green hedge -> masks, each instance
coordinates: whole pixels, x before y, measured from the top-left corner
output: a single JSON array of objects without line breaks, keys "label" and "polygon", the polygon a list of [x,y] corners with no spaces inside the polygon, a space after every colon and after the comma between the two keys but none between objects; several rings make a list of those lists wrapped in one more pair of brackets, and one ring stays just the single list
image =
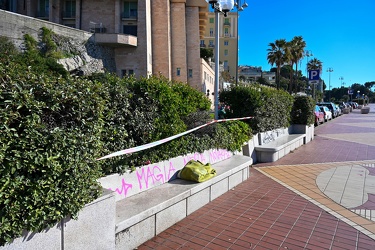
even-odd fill
[{"label": "green hedge", "polygon": [[291,114],[291,120],[293,124],[298,124],[309,125],[314,124],[315,120],[314,114],[315,106],[315,102],[313,98],[306,96],[296,96],[294,99],[294,103]]},{"label": "green hedge", "polygon": [[20,235],[24,229],[31,231],[39,231],[54,224],[62,218],[69,215],[75,216],[83,206],[99,196],[100,191],[97,180],[101,175],[100,165],[93,156],[99,155],[101,146],[100,133],[104,126],[102,116],[105,105],[101,96],[101,84],[81,79],[70,79],[52,77],[29,70],[24,71],[23,66],[13,62],[5,64],[0,62],[0,139],[1,143],[0,154],[0,241],[1,245]]},{"label": "green hedge", "polygon": [[4,56],[0,59],[0,202],[0,246],[20,236],[23,231],[40,231],[68,216],[75,218],[80,209],[100,195],[101,190],[97,180],[102,176],[113,173],[121,173],[136,166],[142,166],[146,161],[156,162],[192,152],[200,152],[213,148],[225,148],[232,151],[240,150],[243,144],[251,138],[251,131],[248,125],[240,121],[214,124],[160,146],[133,154],[100,161],[95,159],[118,150],[141,145],[176,134],[206,123],[211,120],[209,111],[210,103],[203,93],[195,90],[182,83],[174,83],[160,77],[152,77],[148,79],[122,78],[109,74],[97,74],[88,78],[71,77],[65,72],[62,76],[60,67],[49,63],[53,58],[49,57],[45,58],[37,51],[33,40],[28,37],[27,41],[29,49],[25,54],[20,54],[8,43],[1,47]]},{"label": "green hedge", "polygon": [[293,105],[293,97],[286,92],[285,91],[259,85],[250,85],[248,86],[240,86],[231,88],[230,90],[222,91],[219,98],[221,102],[230,107],[230,110],[227,110],[226,114],[226,118],[235,118],[251,116],[255,118],[248,121],[254,133],[267,131],[283,127],[289,127],[291,119],[290,115]]}]

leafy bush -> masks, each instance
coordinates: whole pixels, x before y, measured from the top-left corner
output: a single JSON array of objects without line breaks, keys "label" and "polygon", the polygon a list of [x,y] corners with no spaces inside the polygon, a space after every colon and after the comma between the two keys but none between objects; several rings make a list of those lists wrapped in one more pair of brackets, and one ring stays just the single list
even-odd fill
[{"label": "leafy bush", "polygon": [[252,85],[248,86],[242,86],[234,87],[229,90],[223,91],[220,94],[220,101],[224,103],[230,107],[230,110],[226,112],[226,118],[237,118],[250,116],[254,118],[248,121],[254,133],[263,132],[283,127],[288,127],[290,124],[290,114],[293,103],[293,98],[285,91],[258,85]]},{"label": "leafy bush", "polygon": [[[89,77],[93,80],[104,82],[110,95],[103,95],[107,103],[103,118],[107,128],[102,131],[103,155],[124,149],[142,145],[166,138],[207,123],[212,120],[208,111],[210,106],[209,100],[200,92],[183,83],[170,82],[163,77],[152,77],[148,79],[121,78],[108,74],[100,74]],[[153,148],[129,155],[107,159],[101,162],[104,174],[121,173],[150,161],[157,162],[194,152],[201,152],[213,148],[225,148],[231,150],[239,150],[241,146],[251,138],[250,128],[242,122],[236,122],[226,129],[227,124],[218,124],[207,126],[190,134]],[[236,135],[229,132],[231,127],[237,128]]]},{"label": "leafy bush", "polygon": [[307,125],[314,124],[314,116],[315,102],[313,98],[306,96],[296,96],[294,99],[294,103],[293,108],[291,114],[291,119],[293,124],[300,124]]},{"label": "leafy bush", "polygon": [[225,148],[232,151],[240,150],[242,145],[251,138],[251,131],[246,123],[239,121],[213,124],[195,132],[153,148],[135,154],[99,161],[95,161],[99,157],[115,151],[145,144],[177,134],[205,123],[210,119],[209,109],[210,103],[204,94],[182,83],[171,82],[161,77],[152,77],[148,79],[122,78],[109,74],[97,74],[88,78],[72,77],[55,65],[55,59],[47,54],[42,56],[36,42],[31,36],[25,35],[25,53],[19,53],[9,44],[4,43],[1,49],[9,52],[0,61],[0,219],[0,246],[20,236],[23,231],[40,231],[54,224],[66,216],[75,217],[83,206],[97,198],[101,191],[97,179],[106,174],[121,173],[136,166],[142,165],[147,161],[156,162],[192,152],[200,152],[213,148]]},{"label": "leafy bush", "polygon": [[0,234],[0,241],[1,245],[21,235],[24,229],[31,231],[39,231],[54,224],[61,219],[69,215],[75,216],[82,207],[99,196],[100,190],[97,180],[101,175],[99,164],[93,156],[99,155],[101,146],[100,133],[103,126],[102,114],[104,109],[104,105],[101,95],[101,84],[85,80],[68,78],[59,78],[34,72],[31,68],[25,72],[23,66],[15,62],[0,65],[0,138],[1,142],[0,155],[0,215],[1,219]]}]

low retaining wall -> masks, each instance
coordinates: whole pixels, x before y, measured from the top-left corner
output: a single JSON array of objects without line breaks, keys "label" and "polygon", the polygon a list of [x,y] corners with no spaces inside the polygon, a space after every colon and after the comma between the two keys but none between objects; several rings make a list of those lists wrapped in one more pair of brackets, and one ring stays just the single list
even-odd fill
[{"label": "low retaining wall", "polygon": [[[134,172],[123,175],[113,175],[102,178],[99,181],[104,188],[104,192],[102,196],[91,203],[86,205],[79,213],[77,221],[67,218],[58,223],[53,227],[39,233],[35,233],[25,232],[22,237],[16,239],[10,244],[0,247],[0,250],[39,249],[90,249],[111,250],[116,249],[117,245],[126,242],[124,235],[128,239],[136,237],[143,237],[144,228],[142,227],[135,233],[130,231],[124,230],[116,234],[116,220],[117,216],[116,205],[127,197],[131,197],[141,193],[147,193],[147,190],[159,187],[170,180],[175,178],[176,172],[180,169],[191,159],[201,160],[204,163],[219,164],[225,161],[230,161],[234,154],[225,150],[210,150],[203,153],[196,153],[178,157],[170,160],[141,167]],[[243,147],[242,151],[235,154],[252,157],[252,163],[257,162],[255,148],[265,142],[272,137],[280,136],[286,133],[306,133],[304,144],[314,139],[314,126],[292,125],[291,127],[254,135],[252,139]],[[206,182],[201,185],[199,195],[206,194],[215,198],[224,192],[214,191],[217,186],[222,191],[223,187],[227,190],[243,181],[247,179],[249,175],[244,168],[236,170],[236,166],[233,166],[237,172],[229,170],[230,166],[224,166],[217,183]],[[180,205],[176,205],[177,209],[182,204],[188,204],[184,197]],[[214,189],[210,191],[204,185],[208,186],[212,185]],[[194,209],[187,210],[187,214],[191,213]],[[180,208],[187,209],[186,205]],[[168,215],[163,219],[168,220]],[[191,196],[194,192],[189,191]],[[140,207],[140,212],[142,212],[142,207]]]}]

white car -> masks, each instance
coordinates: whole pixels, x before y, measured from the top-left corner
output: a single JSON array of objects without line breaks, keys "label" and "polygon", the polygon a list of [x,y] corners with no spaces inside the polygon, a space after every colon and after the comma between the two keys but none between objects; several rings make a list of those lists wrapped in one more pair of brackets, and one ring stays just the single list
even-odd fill
[{"label": "white car", "polygon": [[332,113],[329,109],[328,107],[324,106],[320,106],[321,111],[324,113],[325,122],[329,121],[327,120],[332,120]]}]

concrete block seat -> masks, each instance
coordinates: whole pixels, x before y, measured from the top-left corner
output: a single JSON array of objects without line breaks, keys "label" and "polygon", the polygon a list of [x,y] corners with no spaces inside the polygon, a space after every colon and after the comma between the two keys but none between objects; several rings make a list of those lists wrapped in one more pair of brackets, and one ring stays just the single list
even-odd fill
[{"label": "concrete block seat", "polygon": [[116,202],[116,249],[133,249],[150,239],[203,206],[231,189],[245,180],[249,177],[249,167],[253,162],[251,157],[242,155],[235,155],[230,158],[211,165],[216,170],[217,175],[211,179],[201,183],[197,183],[178,179],[176,179]]},{"label": "concrete block seat", "polygon": [[276,161],[289,153],[299,147],[303,145],[305,140],[306,134],[288,134],[283,136],[278,137],[274,140],[265,144],[255,147],[258,162],[272,162]]}]

